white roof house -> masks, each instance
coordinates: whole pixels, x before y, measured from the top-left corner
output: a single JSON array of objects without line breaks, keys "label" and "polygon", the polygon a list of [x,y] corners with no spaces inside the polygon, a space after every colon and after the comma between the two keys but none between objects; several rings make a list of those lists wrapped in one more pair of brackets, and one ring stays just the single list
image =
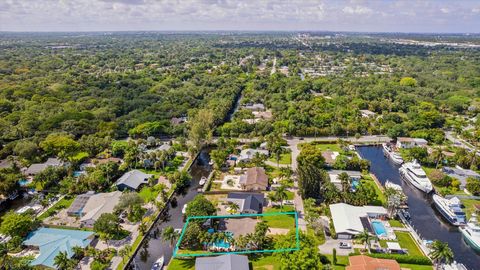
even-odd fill
[{"label": "white roof house", "polygon": [[369,117],[373,117],[377,114],[375,112],[368,110],[359,110],[361,114],[362,117],[367,118]]},{"label": "white roof house", "polygon": [[245,149],[241,151],[241,152],[238,160],[241,161],[247,162],[254,158],[258,152],[259,155],[269,156],[269,152],[268,150],[260,149]]},{"label": "white roof house", "polygon": [[350,238],[355,235],[359,234],[365,230],[365,229],[369,229],[370,223],[368,218],[373,218],[381,216],[385,216],[389,213],[387,211],[384,207],[376,206],[353,206],[348,204],[342,203],[339,203],[330,205],[330,210],[332,217],[334,227],[338,238]]},{"label": "white roof house", "polygon": [[420,138],[399,137],[398,137],[397,140],[396,147],[399,148],[407,148],[405,149],[416,147],[425,147],[428,143],[428,141],[424,139]]},{"label": "white roof house", "polygon": [[337,188],[341,190],[342,186],[341,183],[341,179],[340,181],[339,176],[341,173],[345,173],[349,176],[350,180],[360,180],[362,175],[361,172],[357,171],[341,170],[330,170],[326,172],[328,173],[330,180],[330,182],[334,184]]}]

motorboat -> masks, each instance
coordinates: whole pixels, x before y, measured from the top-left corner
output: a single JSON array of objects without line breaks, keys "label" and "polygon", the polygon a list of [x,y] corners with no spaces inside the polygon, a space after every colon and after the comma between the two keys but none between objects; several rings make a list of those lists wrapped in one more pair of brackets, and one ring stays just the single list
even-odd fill
[{"label": "motorboat", "polygon": [[401,165],[404,161],[400,154],[399,153],[394,151],[392,147],[388,144],[387,143],[383,143],[382,145],[385,156],[387,156],[393,163],[397,165]]},{"label": "motorboat", "polygon": [[202,186],[206,183],[207,179],[208,178],[204,176],[202,177],[201,178],[199,182],[199,185]]},{"label": "motorboat", "polygon": [[151,270],[161,270],[163,268],[164,264],[164,256],[161,256],[161,257],[157,259],[153,265],[152,264]]},{"label": "motorboat", "polygon": [[409,182],[414,186],[420,190],[426,193],[430,193],[433,189],[432,183],[427,176],[425,172],[417,161],[418,160],[413,160],[412,162],[408,162],[403,164],[399,169],[400,174],[403,179]]},{"label": "motorboat", "polygon": [[475,251],[480,252],[480,225],[478,221],[477,216],[474,212],[471,217],[465,226],[461,227],[459,227],[459,229],[468,245],[475,250]]},{"label": "motorboat", "polygon": [[396,190],[398,191],[402,191],[403,193],[403,190],[401,186],[392,182],[388,180],[385,183],[385,187],[387,188],[391,188]]},{"label": "motorboat", "polygon": [[466,222],[466,217],[465,213],[461,208],[461,201],[456,197],[450,198],[452,199],[447,199],[436,194],[432,196],[434,204],[438,210],[452,225],[457,226],[464,225]]}]

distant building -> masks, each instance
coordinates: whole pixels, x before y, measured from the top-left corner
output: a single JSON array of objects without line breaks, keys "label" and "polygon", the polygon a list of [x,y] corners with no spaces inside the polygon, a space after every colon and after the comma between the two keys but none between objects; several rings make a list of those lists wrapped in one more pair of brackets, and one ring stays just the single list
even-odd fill
[{"label": "distant building", "polygon": [[131,170],[120,177],[115,183],[118,189],[122,191],[128,189],[126,190],[130,190],[134,191],[139,189],[141,185],[149,184],[148,183],[149,178],[153,176],[154,175],[148,174],[147,174],[138,170]]},{"label": "distant building", "polygon": [[361,114],[362,117],[366,118],[375,117],[376,115],[376,113],[369,110],[359,110]]},{"label": "distant building", "polygon": [[328,151],[322,151],[322,156],[324,157],[326,165],[332,166],[335,162],[336,158],[340,155],[339,152],[327,150]]},{"label": "distant building", "polygon": [[354,256],[349,256],[349,266],[346,267],[345,270],[400,270],[401,268],[399,264],[396,260],[390,259],[382,259],[369,257],[365,255],[358,255]]},{"label": "distant building", "polygon": [[258,119],[269,120],[273,118],[273,115],[271,111],[269,110],[265,111],[253,111],[253,114],[256,119]]},{"label": "distant building", "polygon": [[119,203],[122,192],[118,191],[113,192],[93,194],[95,193],[91,192],[84,194],[78,195],[70,207],[67,211],[68,215],[76,216],[80,216],[80,222],[82,227],[93,227],[94,224],[102,214],[107,213],[113,213],[116,206]]},{"label": "distant building", "polygon": [[348,204],[342,203],[338,203],[336,204],[330,204],[330,210],[336,234],[339,239],[350,239],[359,234],[363,232],[365,229],[372,233],[374,233],[370,223],[370,218],[375,218],[384,217],[388,215],[387,209],[383,207],[377,206],[353,206]]},{"label": "distant building", "polygon": [[480,174],[472,170],[466,169],[464,169],[458,166],[455,167],[444,167],[443,166],[442,171],[449,176],[458,179],[460,182],[460,189],[462,190],[465,188],[467,181],[468,178],[472,178],[476,179],[480,181]]},{"label": "distant building", "polygon": [[60,160],[56,158],[48,158],[48,160],[47,161],[43,163],[39,163],[33,164],[29,167],[27,169],[25,172],[25,175],[29,176],[33,176],[41,172],[47,168],[50,167],[59,167],[63,165],[63,162]]},{"label": "distant building", "polygon": [[37,265],[46,267],[55,268],[54,259],[60,252],[66,252],[69,259],[74,255],[72,248],[76,246],[83,248],[89,246],[95,235],[94,232],[62,229],[46,228],[41,228],[29,234],[23,244],[31,248],[39,249],[40,255],[33,260],[29,265],[35,266]]},{"label": "distant building", "polygon": [[428,141],[424,139],[420,138],[399,137],[398,137],[397,140],[396,147],[398,148],[402,148],[407,149],[415,147],[426,147],[428,143]]},{"label": "distant building", "polygon": [[268,186],[268,177],[266,174],[264,169],[259,167],[254,167],[252,168],[248,168],[245,174],[246,175],[242,175],[239,182],[243,190],[266,190]]},{"label": "distant building", "polygon": [[249,270],[249,264],[248,257],[244,255],[230,254],[225,254],[227,255],[222,255],[214,257],[197,257],[195,263],[195,270]]},{"label": "distant building", "polygon": [[248,162],[250,161],[258,154],[262,156],[267,156],[269,155],[269,151],[268,150],[260,149],[246,149],[242,150],[238,159],[238,161],[244,162]]},{"label": "distant building", "polygon": [[263,193],[254,193],[234,192],[230,192],[227,197],[227,201],[235,203],[239,206],[239,212],[243,214],[255,214],[262,213],[265,203],[265,199]]},{"label": "distant building", "polygon": [[330,180],[330,182],[334,184],[337,188],[337,189],[342,190],[342,186],[341,181],[339,178],[339,176],[341,173],[345,173],[349,176],[350,180],[350,182],[356,181],[360,181],[362,175],[361,172],[357,171],[341,170],[330,170],[326,172],[328,173]]},{"label": "distant building", "polygon": [[253,103],[255,104],[250,103],[243,106],[243,107],[248,110],[255,111],[265,111],[265,107],[264,104],[260,103]]}]

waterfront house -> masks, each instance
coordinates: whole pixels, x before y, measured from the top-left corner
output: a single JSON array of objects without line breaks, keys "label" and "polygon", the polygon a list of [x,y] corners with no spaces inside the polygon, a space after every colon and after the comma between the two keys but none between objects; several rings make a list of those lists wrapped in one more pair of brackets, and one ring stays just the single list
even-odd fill
[{"label": "waterfront house", "polygon": [[67,214],[73,216],[80,216],[80,223],[82,227],[87,227],[91,228],[101,215],[105,213],[113,213],[115,206],[119,203],[122,192],[118,191],[114,191],[116,192],[94,194],[93,192],[89,192],[84,194],[78,195],[72,204],[67,211]]},{"label": "waterfront house", "polygon": [[396,147],[400,149],[401,148],[407,149],[415,147],[426,147],[428,143],[428,141],[424,139],[420,138],[399,137],[398,137],[397,140]]},{"label": "waterfront house", "polygon": [[340,155],[339,152],[327,150],[328,151],[322,151],[322,156],[323,156],[325,160],[325,164],[328,166],[333,166],[333,165],[335,162],[336,158]]},{"label": "waterfront house", "polygon": [[244,255],[232,254],[226,254],[222,255],[213,257],[197,257],[195,261],[195,270],[214,270],[212,269],[219,270],[249,270],[249,264],[248,257]]},{"label": "waterfront house", "polygon": [[250,162],[257,154],[261,156],[267,156],[269,155],[269,151],[268,150],[260,149],[246,149],[242,150],[238,159],[239,162]]},{"label": "waterfront house", "polygon": [[357,255],[355,256],[349,256],[349,266],[346,267],[345,270],[400,270],[401,268],[399,264],[396,260],[390,259],[384,259],[374,258],[364,255]]},{"label": "waterfront house", "polygon": [[137,170],[132,170],[128,172],[127,172],[118,179],[115,184],[119,190],[123,191],[124,190],[128,190],[135,191],[139,189],[142,185],[144,185],[148,184],[148,180],[154,175],[144,173],[144,172]]},{"label": "waterfront house", "polygon": [[328,170],[327,172],[329,176],[330,182],[334,184],[337,188],[338,189],[342,191],[342,184],[340,178],[339,180],[339,175],[342,173],[346,173],[349,177],[350,182],[352,186],[352,187],[356,187],[360,180],[362,175],[361,172],[357,171],[341,170]]},{"label": "waterfront house", "polygon": [[253,103],[255,104],[250,103],[243,106],[243,107],[248,110],[255,111],[265,111],[265,107],[264,104],[260,103]]},{"label": "waterfront house", "polygon": [[379,218],[386,217],[388,214],[387,210],[383,207],[377,206],[353,206],[348,204],[342,203],[339,203],[330,205],[330,210],[335,231],[339,239],[350,239],[357,235],[361,233],[366,229],[373,234],[373,230],[370,223],[370,219],[375,218]]},{"label": "waterfront house", "polygon": [[26,169],[24,173],[25,175],[29,176],[33,176],[41,172],[47,168],[50,167],[59,167],[63,165],[63,162],[60,160],[56,158],[48,158],[46,162],[33,164]]},{"label": "waterfront house", "polygon": [[61,252],[66,252],[68,257],[71,258],[74,254],[72,249],[76,246],[84,248],[90,245],[94,237],[94,232],[74,230],[50,228],[41,228],[29,234],[23,244],[28,247],[39,251],[40,254],[29,264],[33,266],[41,266],[45,267],[56,268],[54,264],[54,258]]},{"label": "waterfront house", "polygon": [[377,114],[376,113],[369,110],[359,110],[361,114],[362,117],[367,118],[373,117]]},{"label": "waterfront house", "polygon": [[232,192],[228,194],[227,199],[228,202],[233,202],[239,206],[239,212],[243,214],[255,214],[262,213],[265,203],[265,199],[263,193],[252,193],[236,192]]},{"label": "waterfront house", "polygon": [[480,174],[472,170],[466,169],[461,168],[460,166],[455,166],[457,167],[444,167],[443,166],[442,171],[449,176],[459,180],[460,184],[460,190],[462,190],[465,188],[467,181],[468,178],[471,178],[476,179],[480,181]]},{"label": "waterfront house", "polygon": [[245,174],[240,177],[240,181],[239,182],[243,190],[266,190],[268,186],[268,177],[266,174],[264,169],[260,167],[254,167],[252,168],[248,168]]}]

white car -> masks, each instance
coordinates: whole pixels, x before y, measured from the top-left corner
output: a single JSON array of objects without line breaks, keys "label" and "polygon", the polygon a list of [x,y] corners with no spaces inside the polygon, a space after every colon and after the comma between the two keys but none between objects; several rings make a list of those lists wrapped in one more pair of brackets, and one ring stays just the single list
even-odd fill
[{"label": "white car", "polygon": [[186,214],[187,206],[189,204],[185,204],[182,209],[182,214],[185,215]]},{"label": "white car", "polygon": [[339,248],[342,249],[351,249],[352,247],[352,245],[350,243],[346,242],[340,242],[339,244]]}]

